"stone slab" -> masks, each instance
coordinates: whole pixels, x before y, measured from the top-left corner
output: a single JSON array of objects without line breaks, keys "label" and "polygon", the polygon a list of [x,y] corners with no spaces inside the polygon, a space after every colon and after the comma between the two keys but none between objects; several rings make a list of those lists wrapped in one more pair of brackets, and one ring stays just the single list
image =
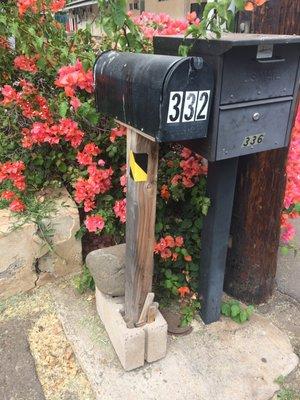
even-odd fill
[{"label": "stone slab", "polygon": [[50,251],[48,246],[38,233],[38,226],[33,222],[28,222],[16,229],[15,228],[17,221],[12,213],[6,209],[0,210],[0,299],[4,299],[16,294],[27,291],[46,282],[53,280],[61,276],[80,271],[82,267],[82,257],[81,240],[76,240],[75,235],[80,226],[79,215],[76,205],[64,188],[57,191],[53,191],[48,196],[55,202],[54,210],[51,217],[43,222],[54,230],[51,239],[53,251]]},{"label": "stone slab", "polygon": [[25,321],[14,319],[9,321],[0,323],[0,400],[45,400],[44,393],[35,369],[35,363],[30,351],[27,336],[27,329]]},{"label": "stone slab", "polygon": [[132,400],[164,400],[169,397],[175,400],[187,399],[192,400],[269,400],[280,387],[274,381],[281,375],[286,376],[297,366],[298,360],[286,335],[265,317],[255,314],[248,323],[239,325],[224,317],[218,322],[205,327],[200,321],[194,321],[193,332],[188,336],[168,338],[168,351],[165,358],[130,372],[125,372],[122,367],[97,314],[95,303],[77,295],[71,287],[62,289],[53,286],[51,290],[59,317],[76,354],[78,360],[89,379],[98,400],[117,400],[121,399]]},{"label": "stone slab", "polygon": [[300,253],[299,249],[300,245],[300,218],[293,220],[292,223],[294,224],[296,231],[296,238],[295,236],[296,247],[298,250],[296,253],[291,250],[288,255],[283,255],[280,249],[279,250],[276,277],[277,286],[280,291],[290,296],[299,301],[300,301]]}]

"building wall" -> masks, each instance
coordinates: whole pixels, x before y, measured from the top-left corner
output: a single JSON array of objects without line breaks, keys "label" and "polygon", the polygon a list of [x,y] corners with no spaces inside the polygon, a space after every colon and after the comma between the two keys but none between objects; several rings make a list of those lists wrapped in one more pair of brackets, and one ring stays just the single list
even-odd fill
[{"label": "building wall", "polygon": [[100,36],[100,30],[95,22],[99,13],[98,5],[95,4],[90,6],[82,7],[70,10],[68,13],[69,21],[69,27],[71,32],[76,31],[80,29],[85,29],[88,24],[91,24],[91,32],[93,36]]},{"label": "building wall", "polygon": [[174,18],[181,19],[185,18],[187,14],[190,10],[191,4],[196,2],[196,0],[161,0],[163,1],[157,0],[145,0],[145,11],[149,12],[160,13],[165,13],[169,15]]},{"label": "building wall", "polygon": [[146,0],[145,3],[145,11],[147,12],[160,13],[166,13],[170,15],[171,17],[176,18],[183,18],[183,17],[185,13],[185,1],[183,0],[165,0],[161,1],[155,0]]}]

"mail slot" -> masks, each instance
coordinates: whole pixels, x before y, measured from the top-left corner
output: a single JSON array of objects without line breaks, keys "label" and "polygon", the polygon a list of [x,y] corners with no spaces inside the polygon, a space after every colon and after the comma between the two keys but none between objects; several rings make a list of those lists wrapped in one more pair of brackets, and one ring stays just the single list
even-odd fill
[{"label": "mail slot", "polygon": [[204,138],[207,136],[209,118],[213,95],[214,84],[213,69],[200,57],[188,57],[184,58],[176,56],[154,55],[110,51],[100,54],[94,68],[96,102],[98,111],[115,118],[123,123],[135,128],[159,142],[164,142],[188,140]]},{"label": "mail slot", "polygon": [[[211,161],[220,160],[288,146],[294,108],[296,104],[299,87],[299,72],[300,36],[243,34],[224,34],[221,39],[203,40],[186,39],[186,45],[193,45],[190,52],[191,56],[200,56],[213,68],[215,76],[215,93],[212,111],[210,117],[208,134],[206,138],[184,144],[198,152]],[[182,37],[155,37],[154,42],[154,49],[156,54],[176,54],[182,41]]]}]

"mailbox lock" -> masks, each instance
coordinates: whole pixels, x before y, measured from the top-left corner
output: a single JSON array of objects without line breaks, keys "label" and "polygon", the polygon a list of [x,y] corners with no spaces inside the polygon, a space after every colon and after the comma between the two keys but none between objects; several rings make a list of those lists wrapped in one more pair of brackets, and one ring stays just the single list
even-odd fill
[{"label": "mailbox lock", "polygon": [[253,119],[254,121],[258,121],[260,118],[260,113],[257,112],[253,114]]},{"label": "mailbox lock", "polygon": [[203,67],[203,59],[200,57],[192,57],[191,61],[192,67],[196,70],[201,70]]}]

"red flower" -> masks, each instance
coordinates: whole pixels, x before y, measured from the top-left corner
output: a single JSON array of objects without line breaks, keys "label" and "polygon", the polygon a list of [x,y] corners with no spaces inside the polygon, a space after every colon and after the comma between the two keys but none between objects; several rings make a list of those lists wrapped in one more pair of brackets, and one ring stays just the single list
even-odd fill
[{"label": "red flower", "polygon": [[172,253],[170,249],[168,248],[167,248],[161,251],[161,258],[164,259],[170,258],[172,255]]},{"label": "red flower", "polygon": [[94,165],[90,165],[88,168],[89,178],[87,179],[79,178],[75,185],[75,202],[79,203],[83,202],[85,212],[90,211],[95,208],[95,201],[96,195],[105,193],[110,189],[111,185],[111,177],[113,173],[112,168],[106,169],[99,169]]},{"label": "red flower", "polygon": [[173,248],[174,246],[175,248],[175,242],[173,237],[169,235],[168,234],[165,238],[165,240],[167,247]]},{"label": "red flower", "polygon": [[0,163],[0,183],[4,181],[5,180],[10,180],[16,188],[22,191],[25,190],[26,186],[25,182],[25,178],[23,175],[24,169],[25,171],[25,166],[23,162],[21,161],[18,161],[14,162],[6,162],[3,164]]},{"label": "red flower", "polygon": [[187,256],[184,256],[185,261],[190,262],[192,261],[192,257],[189,255],[185,255]]},{"label": "red flower", "polygon": [[189,294],[190,293],[190,289],[186,286],[181,286],[183,287],[178,288],[178,293],[179,293],[181,297],[183,297]]},{"label": "red flower", "polygon": [[111,131],[110,136],[110,140],[113,144],[115,142],[116,138],[120,137],[125,136],[127,131],[125,127],[121,126],[114,128]]},{"label": "red flower", "polygon": [[84,223],[89,232],[93,232],[102,231],[105,225],[105,222],[102,216],[98,215],[93,215],[87,217]]},{"label": "red flower", "polygon": [[126,198],[122,199],[124,200],[120,200],[116,201],[114,206],[113,209],[116,216],[117,217],[119,218],[122,223],[125,223],[126,221]]},{"label": "red flower", "polygon": [[26,207],[25,204],[19,199],[17,198],[11,202],[9,207],[11,211],[16,212],[21,212],[25,211]]},{"label": "red flower", "polygon": [[244,9],[247,11],[253,11],[255,7],[260,6],[261,6],[269,0],[249,0],[251,1],[247,1],[247,3],[245,5]]},{"label": "red flower", "polygon": [[38,10],[37,5],[37,0],[18,0],[17,5],[18,3],[18,7],[19,15],[23,17],[24,13],[30,10],[34,13],[37,13]]},{"label": "red flower", "polygon": [[187,17],[186,17],[189,23],[197,25],[199,25],[200,21],[200,20],[197,16],[196,12],[194,11],[192,12],[187,14]]},{"label": "red flower", "polygon": [[120,183],[123,188],[123,193],[126,193],[127,191],[127,178],[126,174],[125,174],[121,176],[120,179]]},{"label": "red flower", "polygon": [[76,112],[77,110],[81,105],[81,102],[78,97],[75,96],[71,98],[70,103],[73,107]]},{"label": "red flower", "polygon": [[1,92],[4,97],[4,98],[1,102],[2,105],[6,105],[11,104],[11,103],[16,101],[17,99],[17,94],[16,90],[9,85],[4,85],[4,86],[1,91]]},{"label": "red flower", "polygon": [[85,72],[83,68],[82,64],[78,59],[74,65],[70,65],[66,66],[60,68],[58,72],[58,76],[54,84],[58,87],[64,88],[66,95],[70,97],[75,97],[75,89],[81,89],[86,91],[91,94],[93,90],[93,75],[91,70]]},{"label": "red flower", "polygon": [[54,13],[55,13],[61,10],[65,7],[66,1],[64,0],[53,0],[50,4],[50,10]]},{"label": "red flower", "polygon": [[79,164],[84,165],[92,165],[93,163],[93,156],[96,156],[100,154],[101,152],[98,146],[93,143],[86,144],[82,152],[78,152],[77,157],[76,157]]},{"label": "red flower", "polygon": [[165,200],[167,201],[170,197],[170,193],[167,185],[163,184],[165,185],[162,185],[161,190],[161,197]]},{"label": "red flower", "polygon": [[36,62],[39,57],[39,55],[34,56],[36,57],[30,57],[32,58],[22,55],[18,56],[14,59],[14,64],[15,68],[25,71],[33,73],[36,73],[38,70],[36,64]]},{"label": "red flower", "polygon": [[177,247],[182,247],[184,242],[184,240],[182,236],[177,236],[179,237],[175,237],[175,243]]},{"label": "red flower", "polygon": [[2,192],[0,197],[5,200],[9,201],[13,199],[15,197],[15,193],[11,191],[7,190],[6,190]]}]

